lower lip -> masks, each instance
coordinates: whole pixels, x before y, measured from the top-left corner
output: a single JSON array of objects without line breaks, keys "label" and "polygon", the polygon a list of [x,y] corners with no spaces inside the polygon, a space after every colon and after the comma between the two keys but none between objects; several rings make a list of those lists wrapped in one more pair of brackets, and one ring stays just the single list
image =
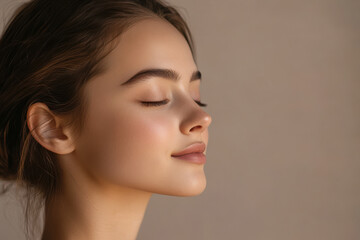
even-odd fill
[{"label": "lower lip", "polygon": [[192,154],[187,154],[179,156],[171,156],[175,158],[176,158],[190,162],[200,164],[204,164],[206,161],[206,155],[205,155],[202,153],[190,153]]}]

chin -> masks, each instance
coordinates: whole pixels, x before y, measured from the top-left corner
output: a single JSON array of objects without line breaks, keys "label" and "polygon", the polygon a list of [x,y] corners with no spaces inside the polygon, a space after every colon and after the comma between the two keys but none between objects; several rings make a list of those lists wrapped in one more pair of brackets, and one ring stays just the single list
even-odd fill
[{"label": "chin", "polygon": [[197,196],[203,193],[206,188],[206,183],[204,184],[203,185],[185,192],[182,194],[177,196]]},{"label": "chin", "polygon": [[199,195],[205,191],[206,187],[206,180],[205,175],[204,177],[196,179],[192,179],[191,181],[186,181],[176,186],[161,192],[157,192],[160,194],[174,196],[180,196],[184,197],[189,196],[195,196]]}]

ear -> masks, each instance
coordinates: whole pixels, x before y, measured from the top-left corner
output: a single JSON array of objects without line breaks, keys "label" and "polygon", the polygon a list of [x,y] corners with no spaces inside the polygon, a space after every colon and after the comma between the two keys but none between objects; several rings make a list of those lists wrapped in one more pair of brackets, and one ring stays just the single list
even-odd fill
[{"label": "ear", "polygon": [[28,108],[27,117],[27,124],[30,132],[37,142],[50,151],[59,154],[67,154],[72,152],[75,148],[71,134],[71,131],[64,125],[65,121],[59,117],[55,116],[47,106],[42,103],[38,102],[33,104]]}]

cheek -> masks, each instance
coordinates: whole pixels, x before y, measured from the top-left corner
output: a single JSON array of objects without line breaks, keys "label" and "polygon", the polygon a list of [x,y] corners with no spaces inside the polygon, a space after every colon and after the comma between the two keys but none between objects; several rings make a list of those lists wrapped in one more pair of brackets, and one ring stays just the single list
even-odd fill
[{"label": "cheek", "polygon": [[131,137],[132,145],[135,149],[134,150],[138,151],[142,149],[146,150],[154,149],[158,149],[164,148],[164,145],[169,138],[172,131],[171,127],[171,123],[165,117],[161,116],[143,116],[140,114],[133,116],[127,120],[125,120],[120,128],[118,129],[120,134],[119,138],[122,138],[121,132],[124,131],[124,133],[129,139]]},{"label": "cheek", "polygon": [[120,111],[113,111],[102,114],[101,121],[94,122],[94,130],[92,139],[97,139],[90,142],[91,150],[88,156],[91,160],[93,170],[98,177],[105,178],[109,181],[134,186],[144,184],[144,180],[149,183],[157,178],[163,177],[168,171],[170,162],[171,146],[169,140],[175,137],[176,130],[171,120],[168,115],[140,110],[128,109]]},{"label": "cheek", "polygon": [[[165,154],[167,149],[166,144],[174,131],[171,126],[171,123],[162,116],[148,116],[140,113],[138,114],[128,114],[125,116],[119,116],[113,124],[114,128],[108,131],[109,135],[112,135],[110,144],[114,144],[114,149],[121,149],[121,151],[116,151],[118,156],[127,156],[127,159],[132,158],[133,160],[135,156],[147,156],[148,158],[154,155]],[[122,160],[126,162],[126,159]]]}]

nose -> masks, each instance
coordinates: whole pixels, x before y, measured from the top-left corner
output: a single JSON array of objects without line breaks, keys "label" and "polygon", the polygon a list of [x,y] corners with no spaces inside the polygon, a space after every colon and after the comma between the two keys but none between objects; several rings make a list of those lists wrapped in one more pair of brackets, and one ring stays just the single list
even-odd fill
[{"label": "nose", "polygon": [[193,102],[192,106],[187,109],[189,109],[185,114],[183,119],[180,125],[180,128],[182,133],[187,135],[192,134],[197,132],[201,133],[208,129],[208,128],[212,121],[212,117],[206,112],[196,103],[192,100]]}]

